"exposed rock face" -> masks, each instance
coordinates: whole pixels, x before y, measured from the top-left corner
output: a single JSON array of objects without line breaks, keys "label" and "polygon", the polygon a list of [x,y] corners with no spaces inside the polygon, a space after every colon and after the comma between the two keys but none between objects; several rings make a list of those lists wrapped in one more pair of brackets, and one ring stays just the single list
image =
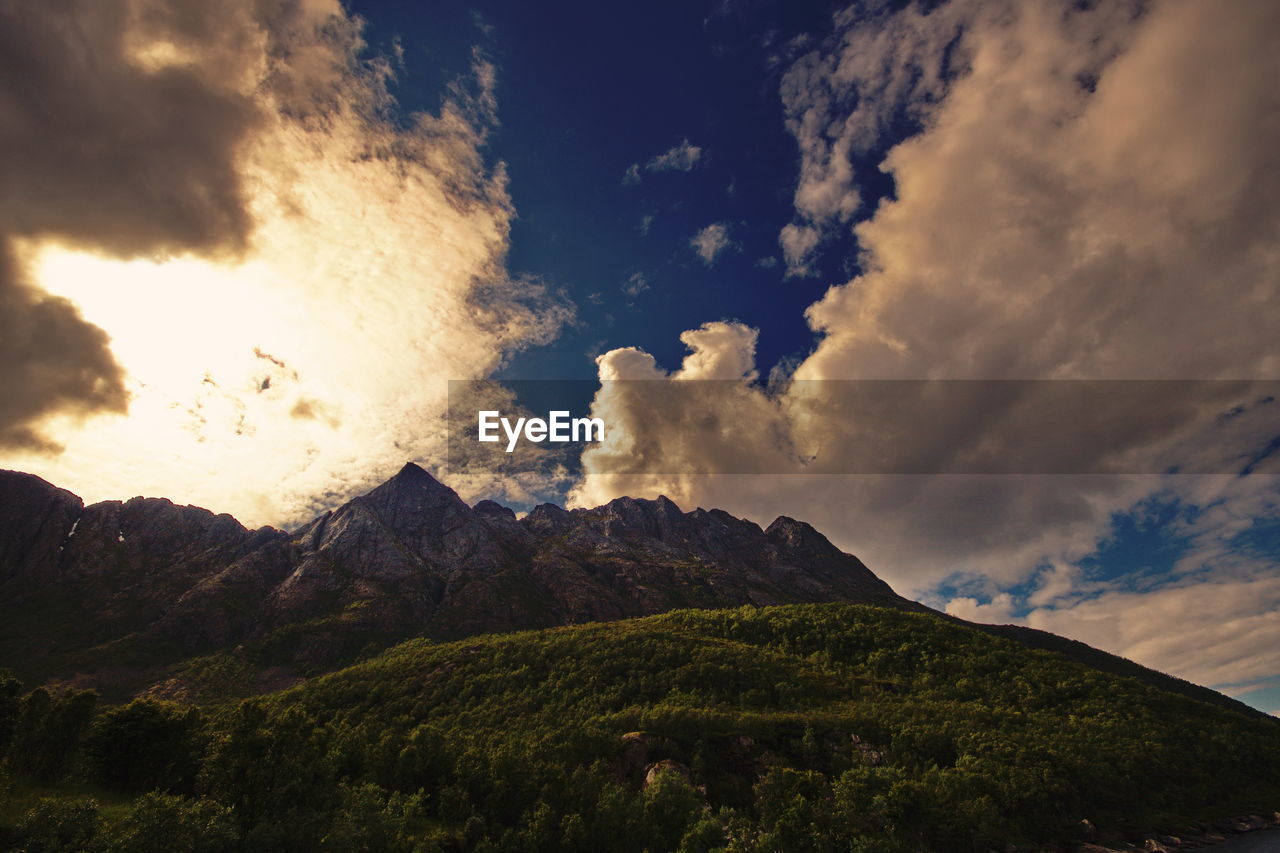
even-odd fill
[{"label": "exposed rock face", "polygon": [[654,501],[620,498],[596,509],[568,511],[550,504],[541,505],[520,521],[510,509],[486,500],[469,509],[454,493],[417,466],[408,465],[390,482],[305,527],[292,540],[302,556],[298,568],[273,593],[274,607],[301,616],[334,594],[348,609],[355,603],[386,628],[448,636],[644,615],[678,607],[852,600],[911,607],[853,557],[842,553],[808,525],[782,518],[768,531],[719,511],[685,513],[665,497]]},{"label": "exposed rock face", "polygon": [[0,587],[17,585],[39,585],[57,580],[61,548],[84,508],[81,499],[32,475],[15,472],[1,472],[0,477]]},{"label": "exposed rock face", "polygon": [[[291,535],[270,528],[249,532],[231,517],[148,497],[83,506],[79,498],[30,475],[0,471],[0,613],[43,597],[78,612],[90,627],[78,642],[51,636],[38,649],[77,651],[126,637],[187,656],[258,640],[293,625],[302,638],[288,653],[313,668],[336,662],[373,640],[380,644],[418,634],[445,637],[644,615],[675,608],[847,600],[912,608],[855,558],[841,552],[809,525],[782,517],[767,529],[718,510],[683,512],[671,501],[620,498],[598,508],[571,512],[547,503],[523,517],[490,500],[471,507],[425,471],[412,463],[377,489],[315,519]],[[17,638],[0,636],[0,650],[11,651]]]},{"label": "exposed rock face", "polygon": [[0,471],[0,595],[8,597],[71,582],[103,592],[118,592],[138,582],[164,583],[202,577],[270,540],[284,535],[267,527],[253,534],[228,515],[216,515],[203,508],[173,505],[169,500],[137,497],[125,502],[109,500],[85,507],[79,497],[26,473]]},{"label": "exposed rock face", "polygon": [[[445,638],[646,615],[684,607],[704,608],[820,602],[854,602],[927,612],[924,606],[900,597],[855,557],[842,552],[810,525],[782,516],[766,528],[716,509],[682,512],[670,499],[619,498],[597,508],[568,510],[544,503],[519,520],[510,509],[486,500],[472,507],[417,465],[407,464],[393,479],[289,534],[269,527],[250,532],[229,516],[150,497],[83,505],[78,497],[29,474],[0,471],[0,666],[15,667],[26,680],[77,675],[87,684],[96,670],[120,666],[154,670],[153,680],[168,677],[163,667],[219,650],[249,648],[255,666],[317,672],[343,664],[355,656],[412,636]],[[1219,704],[1234,701],[1061,637],[1013,626],[978,626],[985,630]]]}]

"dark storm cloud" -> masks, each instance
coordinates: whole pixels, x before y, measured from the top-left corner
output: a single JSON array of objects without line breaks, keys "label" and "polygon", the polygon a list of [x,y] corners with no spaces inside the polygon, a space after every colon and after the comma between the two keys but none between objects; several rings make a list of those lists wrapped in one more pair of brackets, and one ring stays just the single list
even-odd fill
[{"label": "dark storm cloud", "polygon": [[[37,435],[37,421],[55,412],[123,411],[126,405],[121,371],[110,352],[106,334],[84,320],[70,303],[37,292],[25,281],[13,243],[15,238],[49,239],[122,257],[161,253],[234,251],[244,246],[251,226],[235,164],[236,149],[256,119],[249,101],[209,75],[210,63],[184,63],[183,45],[208,33],[215,22],[195,4],[172,5],[164,16],[118,0],[0,0],[0,388],[0,446],[48,447]],[[175,52],[166,64],[149,69],[130,53],[158,43]]]},{"label": "dark storm cloud", "polygon": [[70,302],[36,292],[21,280],[15,262],[0,242],[0,389],[0,448],[54,449],[29,426],[51,412],[87,413],[95,410],[124,411],[128,399],[104,332],[85,322]]},{"label": "dark storm cloud", "polygon": [[[0,232],[12,236],[53,237],[123,255],[236,247],[245,240],[249,227],[234,152],[256,116],[252,105],[240,95],[209,80],[204,65],[171,64],[148,71],[130,56],[131,5],[111,0],[45,0],[39,3],[0,0],[0,173]],[[182,50],[182,39],[167,37],[174,50]],[[189,30],[194,21],[174,21]]]}]

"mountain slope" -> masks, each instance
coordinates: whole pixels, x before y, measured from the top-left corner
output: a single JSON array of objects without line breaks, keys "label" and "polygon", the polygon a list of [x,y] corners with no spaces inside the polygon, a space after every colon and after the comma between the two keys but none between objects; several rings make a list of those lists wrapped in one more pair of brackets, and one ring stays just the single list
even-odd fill
[{"label": "mountain slope", "polygon": [[[842,552],[811,526],[782,515],[765,529],[717,509],[682,512],[671,500],[620,498],[600,507],[570,511],[544,503],[519,520],[511,510],[488,500],[471,507],[420,467],[407,464],[393,479],[288,534],[271,528],[248,531],[231,517],[148,497],[83,506],[79,498],[26,473],[0,472],[0,661],[29,683],[57,682],[96,687],[115,700],[146,690],[169,697],[213,697],[267,691],[349,663],[409,637],[424,636],[440,639],[643,616],[678,609],[832,602],[878,605],[906,611],[934,612],[898,595],[855,557]],[[1232,699],[1065,638],[1016,626],[975,627],[1182,695],[1246,713],[1258,713]]]},{"label": "mountain slope", "polygon": [[567,511],[547,503],[518,521],[512,511],[487,500],[473,508],[415,464],[407,465],[388,482],[288,534],[267,527],[251,533],[229,517],[143,497],[84,506],[78,498],[30,475],[0,471],[0,617],[0,664],[12,665],[26,680],[71,679],[119,694],[167,679],[174,663],[239,647],[248,650],[251,667],[306,674],[324,671],[406,637],[425,635],[440,638],[640,616],[678,608],[844,601],[921,609],[896,594],[854,557],[841,552],[809,525],[782,516],[766,529],[716,510],[683,513],[670,501],[620,498],[596,509]]},{"label": "mountain slope", "polygon": [[[204,815],[229,807],[222,829],[247,850],[708,851],[718,849],[901,853],[1065,850],[1064,843],[1089,837],[1115,848],[1127,839],[1148,850],[1175,848],[1142,843],[1157,832],[1184,835],[1192,822],[1255,813],[1249,825],[1264,825],[1280,799],[1280,721],[1217,708],[1116,676],[930,614],[859,605],[817,604],[696,611],[445,642],[410,640],[371,660],[208,717],[200,737],[211,749],[193,752]],[[172,756],[138,756],[130,772],[165,772]],[[134,709],[139,718],[188,720],[184,709]]]},{"label": "mountain slope", "polygon": [[[655,767],[681,772],[713,808],[730,807],[752,816],[758,849],[845,849],[857,838],[874,850],[984,850],[1009,844],[1067,840],[1082,830],[1081,819],[1118,831],[1182,831],[1191,820],[1273,809],[1280,798],[1280,720],[1215,708],[928,614],[878,607],[825,604],[680,612],[617,623],[432,644],[412,640],[374,659],[275,696],[265,707],[276,720],[296,711],[324,724],[354,770],[390,789],[459,785],[498,840],[506,826],[531,827],[540,804],[605,822],[578,767],[641,789]],[[420,743],[419,761],[379,765],[377,743]],[[542,822],[553,850],[562,846],[563,819]],[[638,849],[647,830],[636,826]]]}]

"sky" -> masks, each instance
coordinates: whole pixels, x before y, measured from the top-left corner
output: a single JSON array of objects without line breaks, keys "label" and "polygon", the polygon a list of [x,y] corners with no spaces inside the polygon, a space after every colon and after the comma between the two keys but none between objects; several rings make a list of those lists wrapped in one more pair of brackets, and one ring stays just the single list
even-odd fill
[{"label": "sky", "polygon": [[[413,459],[472,499],[595,505],[625,493],[723,509],[766,524],[779,513],[808,520],[904,593],[964,618],[1044,627],[1280,712],[1280,492],[1276,469],[1280,307],[1280,7],[1269,0],[1134,2],[783,3],[748,0],[639,4],[286,0],[71,0],[46,4],[0,1],[0,466],[33,472],[92,501],[145,493],[230,512],[246,523],[291,526],[368,489]],[[625,447],[593,448],[553,480],[452,476],[444,464],[448,379],[575,380],[587,405],[627,435]],[[833,404],[834,390],[885,380],[1035,381],[1018,401],[975,399],[941,409]],[[1050,465],[951,474],[955,460],[1016,456],[1020,436],[1101,421],[1118,437],[1067,474]],[[1165,381],[1155,398],[1121,384],[1106,418],[1063,403],[1068,380]],[[705,392],[705,418],[647,406],[621,378]],[[1213,396],[1223,380],[1250,381],[1238,401]]]}]

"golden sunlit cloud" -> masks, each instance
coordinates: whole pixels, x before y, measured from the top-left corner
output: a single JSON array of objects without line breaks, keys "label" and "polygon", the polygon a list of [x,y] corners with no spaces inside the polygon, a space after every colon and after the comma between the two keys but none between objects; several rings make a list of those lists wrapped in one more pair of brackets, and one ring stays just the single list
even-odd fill
[{"label": "golden sunlit cloud", "polygon": [[12,246],[32,285],[75,306],[84,320],[106,332],[129,397],[128,412],[84,419],[81,412],[42,417],[38,427],[60,454],[32,447],[10,451],[0,464],[37,473],[92,500],[121,496],[122,487],[230,512],[248,523],[288,524],[368,486],[411,458],[432,466],[443,458],[447,379],[486,376],[521,346],[550,338],[571,315],[571,306],[536,281],[511,279],[503,268],[512,209],[501,164],[489,168],[479,153],[493,114],[493,69],[477,56],[471,77],[455,84],[438,115],[420,115],[407,130],[385,119],[387,67],[360,59],[359,26],[335,3],[283,4],[270,15],[247,3],[229,7],[219,36],[188,45],[190,21],[169,28],[173,5],[136,1],[116,24],[126,28],[124,64],[146,80],[177,73],[251,103],[254,120],[227,153],[239,185],[248,233],[211,249],[193,240],[188,250],[156,221],[139,227],[138,250],[102,238],[91,222],[68,239],[53,231],[11,235]]},{"label": "golden sunlit cloud", "polygon": [[179,399],[209,375],[223,385],[247,383],[261,367],[252,350],[263,341],[274,340],[294,346],[305,337],[305,314],[302,303],[291,305],[270,287],[274,272],[261,260],[232,265],[185,258],[164,261],[112,259],[45,244],[36,250],[28,268],[43,290],[73,301],[86,319],[109,333],[112,350],[135,387]]}]

